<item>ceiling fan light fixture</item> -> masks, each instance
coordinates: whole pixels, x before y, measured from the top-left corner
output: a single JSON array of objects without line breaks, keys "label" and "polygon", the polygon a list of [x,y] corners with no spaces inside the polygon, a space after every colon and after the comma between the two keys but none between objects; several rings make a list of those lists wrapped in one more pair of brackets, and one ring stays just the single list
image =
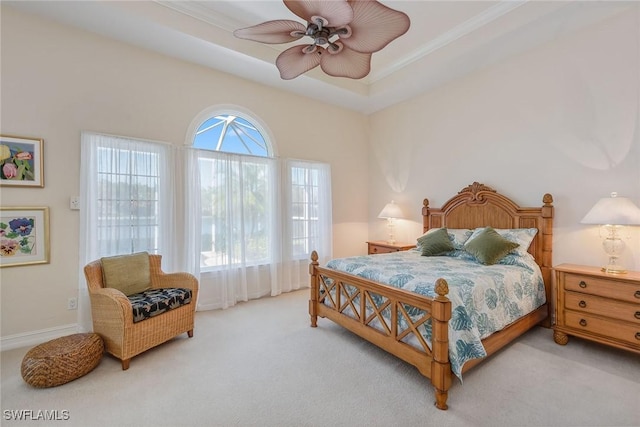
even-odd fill
[{"label": "ceiling fan light fixture", "polygon": [[282,79],[292,79],[319,65],[326,74],[333,76],[357,79],[365,77],[370,71],[371,54],[382,49],[395,39],[408,31],[410,24],[409,17],[402,12],[389,8],[374,0],[284,0],[285,6],[292,12],[307,22],[306,27],[297,21],[283,20],[270,21],[250,27],[236,30],[233,34],[240,38],[266,43],[284,43],[294,41],[305,36],[312,37],[313,43],[300,48],[295,46],[282,52],[275,61]]},{"label": "ceiling fan light fixture", "polygon": [[316,25],[321,29],[329,25],[329,21],[321,16],[312,16],[310,20],[310,22],[314,23]]},{"label": "ceiling fan light fixture", "polygon": [[303,53],[307,54],[311,54],[315,53],[318,49],[318,46],[314,44],[310,45],[307,45],[302,48]]},{"label": "ceiling fan light fixture", "polygon": [[330,43],[326,49],[326,50],[329,54],[334,55],[340,53],[344,48],[344,44],[339,41],[335,41],[337,42]]},{"label": "ceiling fan light fixture", "polygon": [[348,25],[342,27],[336,28],[335,33],[340,39],[348,38],[351,36],[352,32],[351,27]]}]

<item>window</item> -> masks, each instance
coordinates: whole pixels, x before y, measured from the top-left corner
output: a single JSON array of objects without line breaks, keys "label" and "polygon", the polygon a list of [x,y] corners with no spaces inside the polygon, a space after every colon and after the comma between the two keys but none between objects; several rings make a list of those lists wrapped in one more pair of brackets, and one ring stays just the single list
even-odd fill
[{"label": "window", "polygon": [[167,253],[170,239],[170,207],[172,190],[168,176],[168,160],[170,156],[170,147],[163,144],[98,134],[84,133],[83,139],[83,166],[82,171],[83,193],[86,209],[83,213],[91,259],[105,256],[146,251],[150,253]]},{"label": "window", "polygon": [[223,153],[205,153],[199,157],[201,191],[202,227],[202,238],[201,264],[202,268],[224,265],[246,265],[265,264],[270,261],[271,244],[274,237],[271,225],[274,205],[272,199],[275,176],[273,159],[259,158]]},{"label": "window", "polygon": [[117,253],[136,252],[143,251],[156,252],[158,248],[159,225],[158,220],[158,192],[159,182],[158,153],[141,151],[132,148],[98,147],[98,180],[97,209],[99,213],[97,227],[101,254],[113,250]]},{"label": "window", "polygon": [[256,126],[246,119],[235,114],[219,114],[205,120],[198,128],[193,139],[193,146],[202,150],[198,157],[201,188],[202,231],[201,244],[201,268],[205,269],[225,265],[257,265],[269,263],[273,237],[270,225],[270,216],[273,210],[271,196],[275,184],[274,161],[271,157],[268,143]]},{"label": "window", "polygon": [[[202,122],[194,132],[193,147],[198,149],[198,165],[200,173],[201,243],[200,267],[202,271],[225,267],[265,265],[282,261],[282,257],[308,261],[311,250],[319,249],[320,241],[331,237],[330,195],[321,206],[320,195],[330,193],[330,172],[328,166],[315,162],[291,161],[279,161],[275,157],[266,132],[252,120],[238,113],[217,112]],[[321,221],[330,226],[320,227]]]},{"label": "window", "polygon": [[293,259],[308,259],[311,250],[321,250],[324,234],[330,233],[325,220],[324,225],[321,217],[322,207],[321,200],[325,202],[330,199],[330,195],[324,194],[329,192],[328,184],[330,171],[327,165],[317,163],[297,161],[289,161],[287,165],[287,172],[289,176],[290,205],[291,213],[289,217],[291,234],[292,254]]}]

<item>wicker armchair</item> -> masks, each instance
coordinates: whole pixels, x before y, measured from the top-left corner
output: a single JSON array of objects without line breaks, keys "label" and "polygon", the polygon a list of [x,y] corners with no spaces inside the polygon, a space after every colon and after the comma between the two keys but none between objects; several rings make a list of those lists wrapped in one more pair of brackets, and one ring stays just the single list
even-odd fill
[{"label": "wicker armchair", "polygon": [[198,281],[194,276],[188,273],[165,273],[161,271],[161,255],[149,255],[150,276],[152,289],[165,288],[183,288],[190,289],[192,293],[191,302],[158,315],[138,322],[134,322],[132,304],[126,295],[117,289],[104,287],[103,274],[100,260],[91,262],[84,267],[90,298],[94,332],[98,334],[103,338],[106,351],[121,360],[123,370],[128,369],[131,358],[149,349],[165,342],[186,331],[189,337],[193,336],[195,310],[198,290]]}]

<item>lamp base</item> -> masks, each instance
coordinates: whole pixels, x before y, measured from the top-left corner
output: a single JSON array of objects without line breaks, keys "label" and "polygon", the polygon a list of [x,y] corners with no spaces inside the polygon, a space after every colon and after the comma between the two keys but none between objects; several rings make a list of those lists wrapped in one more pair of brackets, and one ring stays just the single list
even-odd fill
[{"label": "lamp base", "polygon": [[622,265],[618,263],[619,255],[623,252],[625,245],[624,241],[619,237],[620,231],[620,226],[611,225],[613,226],[604,226],[605,230],[608,231],[608,236],[603,241],[603,247],[606,253],[609,255],[608,264],[601,268],[603,272],[611,274],[623,274],[628,272],[626,270]]},{"label": "lamp base", "polygon": [[623,274],[627,273],[627,270],[622,267],[618,265],[608,265],[601,268],[601,271],[610,274]]}]

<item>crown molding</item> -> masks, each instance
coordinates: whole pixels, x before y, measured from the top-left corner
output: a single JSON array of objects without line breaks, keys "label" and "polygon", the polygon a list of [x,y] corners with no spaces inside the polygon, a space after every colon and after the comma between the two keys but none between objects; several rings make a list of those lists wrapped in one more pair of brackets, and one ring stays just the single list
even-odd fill
[{"label": "crown molding", "polygon": [[501,2],[487,9],[483,12],[469,19],[461,24],[442,34],[428,43],[423,45],[418,49],[394,62],[394,63],[378,71],[373,71],[369,76],[369,83],[373,83],[380,80],[446,46],[494,21],[528,2],[530,0],[502,0]]},{"label": "crown molding", "polygon": [[165,0],[153,0],[158,4],[173,10],[184,14],[199,20],[218,27],[232,33],[237,27],[244,25],[237,20],[226,15],[214,11],[210,8],[204,6],[198,2]]}]

